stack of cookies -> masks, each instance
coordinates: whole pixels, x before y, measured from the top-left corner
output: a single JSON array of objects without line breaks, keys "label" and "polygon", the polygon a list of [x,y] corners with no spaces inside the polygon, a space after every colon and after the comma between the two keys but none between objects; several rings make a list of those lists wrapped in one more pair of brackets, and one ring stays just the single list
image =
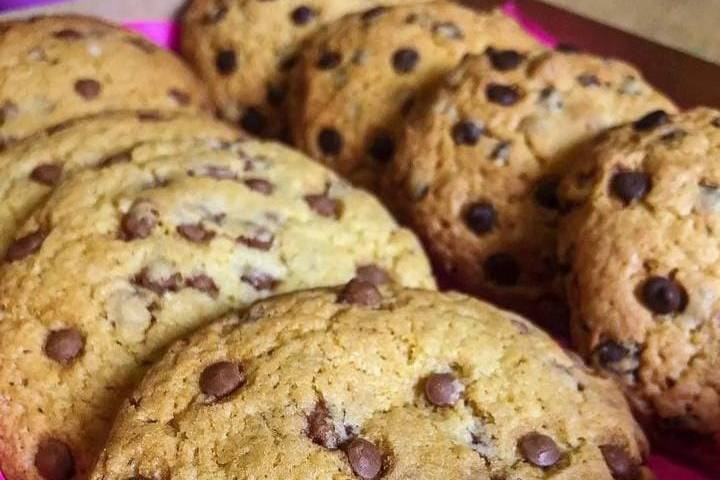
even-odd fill
[{"label": "stack of cookies", "polygon": [[[648,423],[706,433],[720,432],[717,367],[720,297],[716,229],[720,229],[720,172],[711,162],[720,152],[720,113],[705,108],[681,114],[630,65],[573,51],[548,51],[497,10],[469,9],[448,1],[376,0],[192,0],[184,14],[183,52],[198,75],[177,57],[116,26],[85,17],[45,17],[0,24],[0,257],[0,468],[8,480],[133,479],[486,479],[490,480],[581,479],[650,480],[647,442],[632,413]],[[560,332],[570,316],[574,342],[591,367],[524,318],[486,302],[510,308]],[[418,234],[444,283],[484,299],[438,291]]]}]

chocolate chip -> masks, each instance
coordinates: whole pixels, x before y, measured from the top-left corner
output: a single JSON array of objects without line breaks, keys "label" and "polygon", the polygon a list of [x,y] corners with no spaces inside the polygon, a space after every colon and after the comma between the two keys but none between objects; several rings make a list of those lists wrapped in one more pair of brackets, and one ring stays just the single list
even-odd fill
[{"label": "chocolate chip", "polygon": [[460,399],[463,389],[462,385],[451,373],[433,373],[426,378],[424,388],[425,397],[432,405],[440,407],[447,407],[454,406]]},{"label": "chocolate chip", "polygon": [[382,297],[379,291],[373,283],[355,278],[347,283],[339,294],[338,299],[340,303],[359,305],[372,308],[378,306],[382,301]]},{"label": "chocolate chip", "polygon": [[720,128],[720,117],[716,117],[711,123],[711,125],[717,128]]},{"label": "chocolate chip", "polygon": [[46,340],[44,347],[44,351],[48,357],[62,364],[68,364],[78,357],[83,351],[85,340],[78,330],[70,328],[62,329],[51,331]]},{"label": "chocolate chip", "polygon": [[100,94],[101,90],[101,86],[99,82],[95,80],[91,79],[80,79],[75,82],[74,88],[77,94],[87,100],[91,100],[95,98]]},{"label": "chocolate chip", "polygon": [[517,284],[520,276],[520,269],[515,259],[510,254],[504,253],[496,253],[487,258],[483,264],[484,273],[486,278],[497,285],[504,286],[512,286]]},{"label": "chocolate chip", "polygon": [[486,88],[486,96],[489,101],[504,106],[509,106],[513,105],[519,101],[522,95],[518,87],[513,85],[506,85],[491,83]]},{"label": "chocolate chip", "polygon": [[363,21],[368,22],[380,16],[386,12],[388,8],[384,6],[377,6],[379,7],[374,7],[364,12],[361,17]]},{"label": "chocolate chip", "polygon": [[685,289],[673,279],[658,276],[654,276],[645,281],[642,287],[642,294],[641,296],[643,304],[654,313],[661,315],[680,312],[684,310],[687,304],[687,295]]},{"label": "chocolate chip", "polygon": [[649,175],[643,172],[637,171],[618,171],[612,177],[610,181],[610,192],[622,201],[625,205],[629,205],[634,201],[639,200],[646,196],[651,188],[651,180]]},{"label": "chocolate chip", "polygon": [[175,292],[179,291],[182,283],[182,276],[179,272],[172,273],[166,276],[154,277],[150,270],[146,266],[137,274],[133,280],[136,285],[151,291],[158,295],[162,295],[167,292]]},{"label": "chocolate chip", "polygon": [[320,56],[316,64],[317,68],[324,70],[329,70],[334,68],[338,66],[342,61],[342,56],[339,52],[333,51],[324,51]]},{"label": "chocolate chip", "polygon": [[390,278],[386,270],[374,264],[370,264],[357,267],[355,278],[375,285],[382,285],[390,282]]},{"label": "chocolate chip", "polygon": [[656,110],[647,114],[634,122],[633,126],[636,131],[649,131],[666,124],[670,122],[670,117],[664,110]]},{"label": "chocolate chip", "polygon": [[246,381],[246,375],[242,365],[238,363],[226,361],[221,361],[210,365],[204,369],[200,376],[199,382],[201,391],[207,395],[220,399],[226,397],[244,385]]},{"label": "chocolate chip", "polygon": [[191,99],[190,95],[188,93],[178,89],[172,88],[168,90],[168,95],[180,106],[186,106],[190,103]]},{"label": "chocolate chip", "polygon": [[271,105],[276,107],[282,105],[285,99],[286,94],[285,89],[279,86],[273,85],[268,85],[267,89],[266,98],[267,102]]},{"label": "chocolate chip", "polygon": [[31,171],[30,178],[36,182],[48,186],[54,186],[58,181],[62,173],[63,165],[53,164],[44,164],[38,166]]},{"label": "chocolate chip", "polygon": [[601,85],[601,81],[599,79],[595,74],[586,73],[578,76],[577,80],[580,85],[584,87],[599,86]]},{"label": "chocolate chip", "polygon": [[69,40],[78,40],[84,38],[84,35],[80,32],[76,30],[72,29],[63,29],[53,33],[53,37],[58,39]]},{"label": "chocolate chip", "polygon": [[614,445],[601,445],[600,450],[614,480],[637,480],[640,474],[638,467],[632,459],[627,453],[624,448]]},{"label": "chocolate chip", "polygon": [[393,159],[395,152],[395,143],[392,137],[388,134],[378,134],[373,140],[368,149],[369,154],[376,160],[382,163],[388,163]]},{"label": "chocolate chip", "polygon": [[5,261],[9,263],[23,259],[32,254],[37,252],[41,247],[47,235],[46,233],[40,230],[31,233],[17,239],[11,243],[6,252]]},{"label": "chocolate chip", "polygon": [[556,178],[547,178],[540,181],[540,182],[536,188],[534,196],[536,202],[541,206],[547,209],[554,210],[560,210],[560,202],[557,194],[557,190],[559,185],[559,180]]},{"label": "chocolate chip", "polygon": [[304,198],[309,207],[318,214],[324,217],[339,219],[342,213],[342,205],[341,201],[329,197],[325,194],[315,194],[311,195],[306,195]]},{"label": "chocolate chip", "polygon": [[100,168],[104,168],[120,163],[124,163],[132,161],[132,153],[129,151],[125,151],[112,154],[99,161],[97,165]]},{"label": "chocolate chip", "polygon": [[213,298],[217,298],[219,291],[217,286],[212,278],[205,274],[198,274],[185,279],[185,285],[190,288],[200,291],[207,294]]},{"label": "chocolate chip", "polygon": [[511,152],[512,146],[511,142],[507,141],[501,140],[495,146],[490,154],[490,160],[499,161],[503,163],[507,161],[509,157]]},{"label": "chocolate chip", "polygon": [[684,130],[680,129],[676,129],[663,134],[660,138],[660,140],[667,143],[679,142],[689,134]]},{"label": "chocolate chip", "polygon": [[211,240],[215,236],[215,232],[207,230],[200,224],[183,224],[176,227],[176,229],[179,234],[188,240],[195,243],[205,243]]},{"label": "chocolate chip", "polygon": [[317,14],[315,10],[309,7],[305,6],[299,6],[291,12],[290,16],[292,21],[296,25],[303,25],[307,24],[316,18]]},{"label": "chocolate chip", "polygon": [[479,235],[488,233],[494,228],[497,222],[497,214],[493,205],[488,202],[483,201],[470,204],[465,211],[464,218],[466,225],[474,232]]},{"label": "chocolate chip", "polygon": [[221,50],[217,52],[215,61],[216,67],[218,71],[221,75],[230,75],[235,71],[237,67],[237,63],[236,54],[234,50],[227,49],[225,50]]},{"label": "chocolate chip", "polygon": [[256,192],[260,193],[264,195],[271,195],[274,190],[274,185],[270,182],[266,180],[257,178],[250,178],[252,179],[247,179],[243,182],[248,188]]},{"label": "chocolate chip", "polygon": [[337,156],[342,151],[344,140],[337,130],[330,128],[324,128],[319,134],[317,140],[318,145],[323,154],[331,156]]},{"label": "chocolate chip", "polygon": [[148,237],[158,222],[159,212],[153,203],[148,200],[138,200],[133,205],[129,211],[124,215],[121,221],[121,237],[127,241],[138,239],[143,239]]},{"label": "chocolate chip", "polygon": [[414,48],[403,48],[395,51],[392,57],[392,64],[395,71],[401,74],[405,74],[414,70],[420,59],[419,53]]},{"label": "chocolate chip", "polygon": [[19,109],[15,103],[9,100],[5,100],[0,107],[0,126],[4,125],[6,121],[16,118],[19,113]]},{"label": "chocolate chip", "polygon": [[251,248],[266,251],[270,250],[274,241],[274,235],[268,230],[262,227],[259,227],[253,232],[251,236],[240,236],[237,241]]},{"label": "chocolate chip", "polygon": [[291,55],[281,59],[278,65],[279,70],[286,72],[291,70],[297,63],[299,59],[298,55]]},{"label": "chocolate chip", "polygon": [[492,65],[496,70],[503,71],[508,71],[516,69],[525,59],[525,56],[514,50],[497,50],[491,47],[486,50],[486,53]]},{"label": "chocolate chip", "polygon": [[163,115],[159,111],[155,110],[143,110],[136,113],[137,118],[141,121],[148,122],[155,122],[164,120]]},{"label": "chocolate chip", "polygon": [[594,352],[594,354],[602,366],[606,367],[624,360],[630,353],[629,349],[614,341],[610,340],[597,346]]},{"label": "chocolate chip", "polygon": [[519,441],[518,446],[519,450],[524,459],[533,465],[544,468],[552,466],[559,460],[561,455],[558,447],[554,440],[548,436],[535,432],[524,435]]},{"label": "chocolate chip", "polygon": [[473,146],[477,144],[484,131],[483,123],[467,119],[465,120],[461,120],[454,124],[451,131],[452,138],[457,145],[464,145]]},{"label": "chocolate chip", "polygon": [[241,276],[242,281],[251,285],[255,290],[262,291],[271,290],[277,287],[279,283],[277,279],[266,273],[257,270],[251,269]]},{"label": "chocolate chip", "polygon": [[319,445],[331,450],[337,449],[341,440],[335,429],[334,423],[329,411],[324,403],[320,402],[315,407],[308,417],[307,422],[308,422],[306,434],[315,444]]},{"label": "chocolate chip", "polygon": [[382,469],[383,457],[381,450],[372,443],[362,438],[356,438],[349,443],[345,450],[350,465],[355,475],[364,480],[375,480],[380,474]]},{"label": "chocolate chip", "polygon": [[265,116],[261,111],[254,107],[247,107],[245,110],[240,120],[240,126],[247,132],[256,136],[262,136],[264,133],[267,126],[267,120]]},{"label": "chocolate chip", "polygon": [[53,438],[49,438],[40,442],[38,449],[35,455],[34,464],[40,475],[47,480],[68,480],[74,477],[75,473],[75,464],[73,456],[68,445],[60,440]]}]

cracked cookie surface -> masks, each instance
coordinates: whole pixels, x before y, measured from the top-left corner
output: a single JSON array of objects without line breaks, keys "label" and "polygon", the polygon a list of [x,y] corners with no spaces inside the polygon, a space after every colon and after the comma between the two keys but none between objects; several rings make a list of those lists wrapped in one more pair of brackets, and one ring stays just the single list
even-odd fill
[{"label": "cracked cookie surface", "polygon": [[410,107],[429,90],[468,53],[481,53],[490,45],[500,48],[539,49],[539,45],[512,20],[498,11],[476,11],[451,2],[435,3],[372,10],[344,17],[322,29],[303,46],[298,64],[291,79],[288,113],[295,145],[360,186],[377,191],[377,183],[387,164],[392,162],[400,133]]},{"label": "cracked cookie surface", "polygon": [[569,172],[561,187],[561,197],[573,207],[563,220],[559,236],[559,259],[569,268],[567,287],[573,314],[573,337],[580,350],[596,366],[621,381],[639,411],[665,425],[707,433],[720,433],[720,379],[718,353],[720,345],[720,243],[720,162],[720,111],[700,108],[674,116],[656,112],[628,126],[612,131],[587,148],[583,160]]},{"label": "cracked cookie surface", "polygon": [[257,142],[225,143],[200,139],[142,144],[132,155],[134,160],[79,172],[59,185],[44,205],[23,225],[8,249],[0,272],[0,365],[0,463],[9,478],[50,479],[86,478],[121,400],[169,343],[216,316],[269,295],[304,288],[340,284],[357,274],[379,283],[390,281],[429,288],[434,285],[425,256],[413,234],[398,227],[374,197],[346,184],[331,172],[296,152],[276,144]]},{"label": "cracked cookie surface", "polygon": [[524,51],[489,49],[485,54],[468,57],[461,66],[447,77],[445,84],[427,103],[416,110],[409,122],[395,162],[385,180],[384,196],[417,231],[442,270],[460,287],[506,306],[523,311],[545,323],[555,323],[562,314],[561,290],[555,253],[556,230],[560,207],[556,195],[557,178],[574,159],[573,151],[579,144],[605,129],[637,118],[654,109],[674,110],[673,104],[648,85],[634,68],[624,63],[576,53],[546,52],[531,55]]},{"label": "cracked cookie surface", "polygon": [[376,286],[356,279],[344,287],[308,291],[275,297],[215,323],[192,336],[176,343],[162,360],[152,368],[120,412],[107,445],[91,478],[108,480],[133,478],[298,479],[500,479],[513,480],[598,478],[604,480],[653,478],[641,464],[646,445],[621,393],[610,381],[596,376],[563,352],[548,336],[522,318],[462,295]]},{"label": "cracked cookie surface", "polygon": [[205,88],[186,65],[173,53],[163,50],[137,34],[93,18],[67,15],[59,16],[37,17],[25,20],[0,22],[0,145],[6,144],[63,121],[103,111],[130,109],[189,110],[208,109],[208,101]]}]

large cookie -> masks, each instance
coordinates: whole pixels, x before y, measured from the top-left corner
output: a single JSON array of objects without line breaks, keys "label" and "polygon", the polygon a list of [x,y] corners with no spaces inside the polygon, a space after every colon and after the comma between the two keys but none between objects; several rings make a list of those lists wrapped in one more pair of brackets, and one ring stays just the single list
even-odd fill
[{"label": "large cookie", "polygon": [[0,179],[0,257],[4,256],[6,248],[14,238],[17,230],[37,206],[41,204],[59,182],[78,171],[90,168],[100,168],[109,164],[131,160],[133,156],[152,152],[139,146],[156,142],[197,139],[228,141],[236,139],[240,134],[222,123],[211,120],[204,115],[166,112],[162,113],[147,111],[103,113],[70,121],[52,127],[8,146],[0,155],[0,171],[4,172]]},{"label": "large cookie", "polygon": [[287,74],[295,62],[297,51],[303,41],[318,29],[320,25],[352,12],[362,11],[376,6],[411,3],[413,0],[192,0],[183,18],[182,50],[206,82],[220,114],[230,121],[236,122],[250,133],[263,136],[279,135],[285,124],[283,106],[287,83]]},{"label": "large cookie", "polygon": [[491,44],[496,48],[534,49],[539,47],[516,23],[498,11],[476,12],[456,4],[444,2],[374,10],[345,17],[321,30],[304,46],[292,80],[288,114],[295,145],[361,186],[374,189],[385,165],[393,160],[398,137],[412,103],[430,89],[468,53],[483,53]]},{"label": "large cookie", "polygon": [[574,166],[562,185],[561,196],[574,207],[562,223],[559,240],[559,258],[569,269],[567,286],[573,314],[573,335],[578,348],[598,367],[622,382],[638,410],[665,425],[707,433],[720,434],[720,323],[720,131],[720,111],[699,108],[673,117],[657,111],[630,125],[609,133],[585,151],[585,161]]},{"label": "large cookie", "polygon": [[434,285],[426,260],[413,234],[399,227],[371,195],[352,188],[321,166],[286,148],[268,143],[210,144],[204,139],[141,146],[133,162],[79,172],[62,184],[22,228],[8,250],[0,274],[0,366],[0,465],[9,478],[44,479],[86,478],[107,433],[118,405],[165,345],[219,314],[272,294],[310,287],[341,284],[357,274],[375,281],[430,287]]},{"label": "large cookie", "polygon": [[0,22],[0,146],[66,120],[107,110],[134,109],[154,109],[167,110],[207,108],[207,97],[204,87],[178,57],[155,46],[140,36],[94,18],[75,16],[49,16],[16,21]]},{"label": "large cookie", "polygon": [[572,360],[552,340],[523,319],[462,295],[398,289],[382,289],[355,279],[343,288],[310,291],[276,297],[211,325],[190,338],[177,342],[157,365],[153,367],[121,411],[91,479],[109,480],[133,478],[296,479],[421,479],[425,480],[648,479],[652,475],[641,465],[646,444],[620,392],[611,381],[600,379]]},{"label": "large cookie", "polygon": [[638,71],[624,63],[576,53],[546,52],[530,55],[522,51],[490,49],[484,55],[469,57],[448,79],[431,100],[416,110],[409,122],[392,171],[386,178],[385,196],[417,230],[443,271],[462,288],[503,304],[550,321],[563,313],[554,248],[559,207],[555,192],[558,177],[573,160],[573,150],[581,143],[602,130],[639,117],[654,109],[674,110],[673,105],[644,81]]}]

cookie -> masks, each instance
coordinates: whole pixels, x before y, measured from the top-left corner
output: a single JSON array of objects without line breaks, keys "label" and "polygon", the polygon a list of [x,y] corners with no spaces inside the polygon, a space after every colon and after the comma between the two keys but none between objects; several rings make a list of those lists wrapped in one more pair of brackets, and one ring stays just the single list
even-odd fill
[{"label": "cookie", "polygon": [[646,444],[619,390],[609,381],[595,376],[563,352],[550,338],[521,318],[463,295],[379,287],[356,278],[344,287],[303,292],[272,298],[209,326],[188,339],[178,341],[150,372],[122,408],[106,447],[91,477],[98,480],[137,478],[300,479],[521,479],[652,478],[641,464]]},{"label": "cookie", "polygon": [[357,184],[374,190],[385,166],[392,161],[397,147],[398,135],[410,107],[426,91],[431,88],[469,52],[482,53],[491,43],[500,48],[534,49],[539,47],[515,22],[498,11],[478,12],[453,3],[440,2],[370,11],[348,16],[324,28],[303,47],[298,65],[292,79],[288,112],[295,145]]},{"label": "cookie", "polygon": [[194,110],[207,107],[207,95],[203,86],[184,63],[173,54],[157,47],[140,36],[94,18],[77,16],[48,16],[15,21],[0,22],[0,145],[8,143],[69,119],[109,110],[125,109]]},{"label": "cookie", "polygon": [[384,189],[385,196],[419,233],[441,269],[458,287],[532,316],[544,324],[561,325],[564,310],[555,251],[556,231],[560,207],[556,197],[557,178],[574,159],[573,150],[584,141],[607,128],[635,119],[654,109],[674,110],[673,104],[645,82],[638,71],[624,63],[576,53],[548,52],[537,53],[491,48],[484,54],[467,58],[430,100],[413,111]]},{"label": "cookie", "polygon": [[202,115],[181,113],[144,111],[103,113],[65,122],[47,129],[9,146],[0,155],[0,171],[4,172],[0,180],[0,258],[5,255],[7,247],[15,237],[15,233],[37,206],[47,198],[59,182],[78,171],[89,168],[99,168],[114,163],[132,160],[133,155],[143,152],[142,145],[165,141],[199,139],[229,141],[237,138],[240,134],[231,128]]},{"label": "cookie", "polygon": [[424,0],[214,0],[192,0],[183,17],[182,51],[208,85],[220,115],[237,124],[253,135],[266,136],[284,135],[282,131],[285,126],[283,105],[285,100],[288,73],[296,60],[297,51],[301,44],[322,25],[350,13],[385,5],[413,3]]},{"label": "cookie", "polygon": [[598,368],[621,381],[638,411],[662,425],[698,432],[720,434],[719,352],[720,348],[720,271],[718,231],[720,227],[720,167],[716,161],[720,152],[720,111],[701,108],[674,116],[657,110],[625,127],[612,131],[587,148],[584,161],[575,165],[561,185],[561,198],[574,207],[562,222],[559,237],[559,258],[568,269],[567,287],[573,315],[573,337],[580,351]]},{"label": "cookie", "polygon": [[328,170],[285,147],[262,142],[228,143],[196,139],[142,145],[131,161],[78,172],[57,187],[45,204],[25,223],[6,252],[0,274],[0,365],[0,464],[9,478],[50,479],[86,478],[107,433],[118,405],[150,364],[170,342],[228,310],[270,295],[310,287],[341,284],[357,274],[375,281],[430,287],[434,284],[427,261],[413,234],[399,227],[373,197],[344,183]]}]

